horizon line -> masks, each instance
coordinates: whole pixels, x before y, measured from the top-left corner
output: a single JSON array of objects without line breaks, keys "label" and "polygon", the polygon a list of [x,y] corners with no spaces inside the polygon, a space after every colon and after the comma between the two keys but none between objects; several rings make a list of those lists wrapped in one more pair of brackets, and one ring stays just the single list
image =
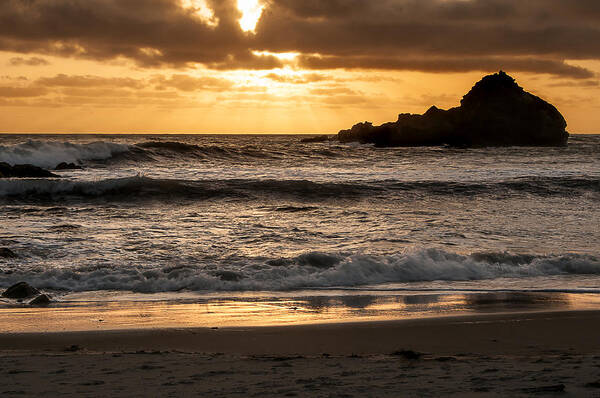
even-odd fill
[{"label": "horizon line", "polygon": [[[312,133],[302,132],[289,133],[281,132],[269,132],[235,133],[199,132],[80,132],[12,132],[0,131],[0,135],[307,135],[318,136],[322,135],[335,136],[339,133],[320,133],[316,132]],[[600,135],[600,131],[598,132],[579,132],[575,133],[569,132],[570,135]]]}]

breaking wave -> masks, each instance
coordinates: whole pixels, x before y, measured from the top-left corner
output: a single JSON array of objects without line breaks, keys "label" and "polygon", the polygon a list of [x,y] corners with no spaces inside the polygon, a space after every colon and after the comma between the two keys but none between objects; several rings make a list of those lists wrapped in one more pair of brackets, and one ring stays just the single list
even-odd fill
[{"label": "breaking wave", "polygon": [[[252,198],[264,196],[319,200],[328,198],[387,197],[397,195],[489,195],[526,194],[544,196],[553,196],[562,195],[569,196],[589,193],[596,194],[600,192],[600,179],[588,177],[537,177],[519,178],[496,182],[467,183],[442,181],[405,182],[392,180],[357,182],[316,182],[305,180],[241,179],[197,180],[160,179],[141,176],[87,181],[66,179],[0,179],[0,198],[14,198],[36,200],[64,199],[70,197],[82,199],[100,198],[117,201],[123,199],[153,200],[164,197],[197,200],[215,197],[227,197]],[[293,212],[298,209],[286,209]]]},{"label": "breaking wave", "polygon": [[149,162],[175,158],[179,159],[206,160],[223,158],[228,159],[255,159],[280,157],[282,154],[275,151],[268,151],[251,145],[239,146],[199,145],[168,141],[149,141],[131,145],[125,144],[101,141],[83,144],[76,144],[68,142],[28,140],[27,142],[11,146],[0,146],[0,162],[5,162],[12,165],[19,164],[30,164],[44,168],[55,168],[58,164],[63,162],[81,164],[88,162],[109,161],[124,161]]},{"label": "breaking wave", "polygon": [[590,255],[573,254],[555,255],[515,255],[508,253],[478,253],[463,255],[436,249],[424,249],[385,256],[359,255],[345,255],[337,253],[310,252],[294,258],[280,258],[270,259],[260,258],[248,259],[246,264],[216,269],[200,263],[168,267],[152,265],[137,268],[115,265],[33,270],[23,271],[15,270],[3,276],[1,284],[2,288],[25,279],[39,288],[75,291],[90,291],[103,290],[132,291],[146,293],[183,291],[256,291],[260,290],[279,291],[313,288],[349,288],[387,283],[402,283],[440,281],[473,281],[503,278],[519,278],[566,275],[600,275],[600,259]]},{"label": "breaking wave", "polygon": [[64,162],[71,163],[79,163],[89,160],[103,160],[108,159],[120,153],[124,153],[130,151],[130,145],[106,142],[101,141],[83,144],[75,144],[67,142],[44,141],[30,140],[26,142],[11,146],[0,146],[0,162],[5,162],[12,165],[19,164],[31,164],[39,167],[48,168],[54,168],[60,163]]}]

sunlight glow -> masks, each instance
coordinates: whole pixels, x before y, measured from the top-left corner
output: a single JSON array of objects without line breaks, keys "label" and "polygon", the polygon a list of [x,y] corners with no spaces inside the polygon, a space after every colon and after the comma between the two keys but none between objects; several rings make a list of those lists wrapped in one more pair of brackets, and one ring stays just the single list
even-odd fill
[{"label": "sunlight glow", "polygon": [[181,0],[181,7],[189,11],[208,25],[215,28],[218,24],[218,18],[215,17],[214,13],[208,6],[205,0]]},{"label": "sunlight glow", "polygon": [[257,56],[272,56],[281,60],[282,61],[286,61],[290,62],[295,60],[300,54],[301,53],[295,52],[286,52],[278,53],[266,51],[253,51],[252,53]]},{"label": "sunlight glow", "polygon": [[238,0],[237,4],[238,10],[242,13],[242,17],[239,20],[239,24],[243,31],[248,32],[254,32],[260,18],[262,14],[264,7],[260,0]]}]

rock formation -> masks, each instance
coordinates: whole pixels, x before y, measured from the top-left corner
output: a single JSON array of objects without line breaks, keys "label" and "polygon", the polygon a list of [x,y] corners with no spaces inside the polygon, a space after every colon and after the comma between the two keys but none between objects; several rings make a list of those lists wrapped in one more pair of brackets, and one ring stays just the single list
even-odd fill
[{"label": "rock formation", "polygon": [[39,290],[31,286],[25,282],[20,282],[12,286],[2,293],[2,297],[14,299],[21,299],[30,297],[35,296],[40,294]]},{"label": "rock formation", "polygon": [[0,162],[0,178],[38,178],[55,177],[59,177],[59,176],[46,170],[39,167],[27,164],[10,166],[8,163]]},{"label": "rock formation", "polygon": [[381,147],[398,146],[434,146],[445,145],[471,147],[492,146],[566,146],[569,135],[566,131],[566,121],[554,106],[524,90],[507,73],[501,72],[487,76],[477,83],[461,100],[461,106],[447,110],[443,110],[433,106],[423,115],[411,114],[400,114],[397,121],[375,126],[368,122],[359,123],[348,130],[343,130],[338,133],[338,141],[343,142],[352,142],[371,143]]}]

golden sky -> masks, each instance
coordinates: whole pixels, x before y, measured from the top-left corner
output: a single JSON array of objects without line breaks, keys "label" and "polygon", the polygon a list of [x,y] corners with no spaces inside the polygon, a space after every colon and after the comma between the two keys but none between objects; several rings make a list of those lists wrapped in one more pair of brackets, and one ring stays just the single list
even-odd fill
[{"label": "golden sky", "polygon": [[1,0],[0,5],[0,132],[288,133],[334,133],[366,119],[377,124],[395,120],[400,112],[423,113],[430,105],[446,108],[459,105],[460,98],[484,75],[503,68],[527,90],[555,104],[567,120],[570,133],[600,133],[600,0],[145,0]]}]

